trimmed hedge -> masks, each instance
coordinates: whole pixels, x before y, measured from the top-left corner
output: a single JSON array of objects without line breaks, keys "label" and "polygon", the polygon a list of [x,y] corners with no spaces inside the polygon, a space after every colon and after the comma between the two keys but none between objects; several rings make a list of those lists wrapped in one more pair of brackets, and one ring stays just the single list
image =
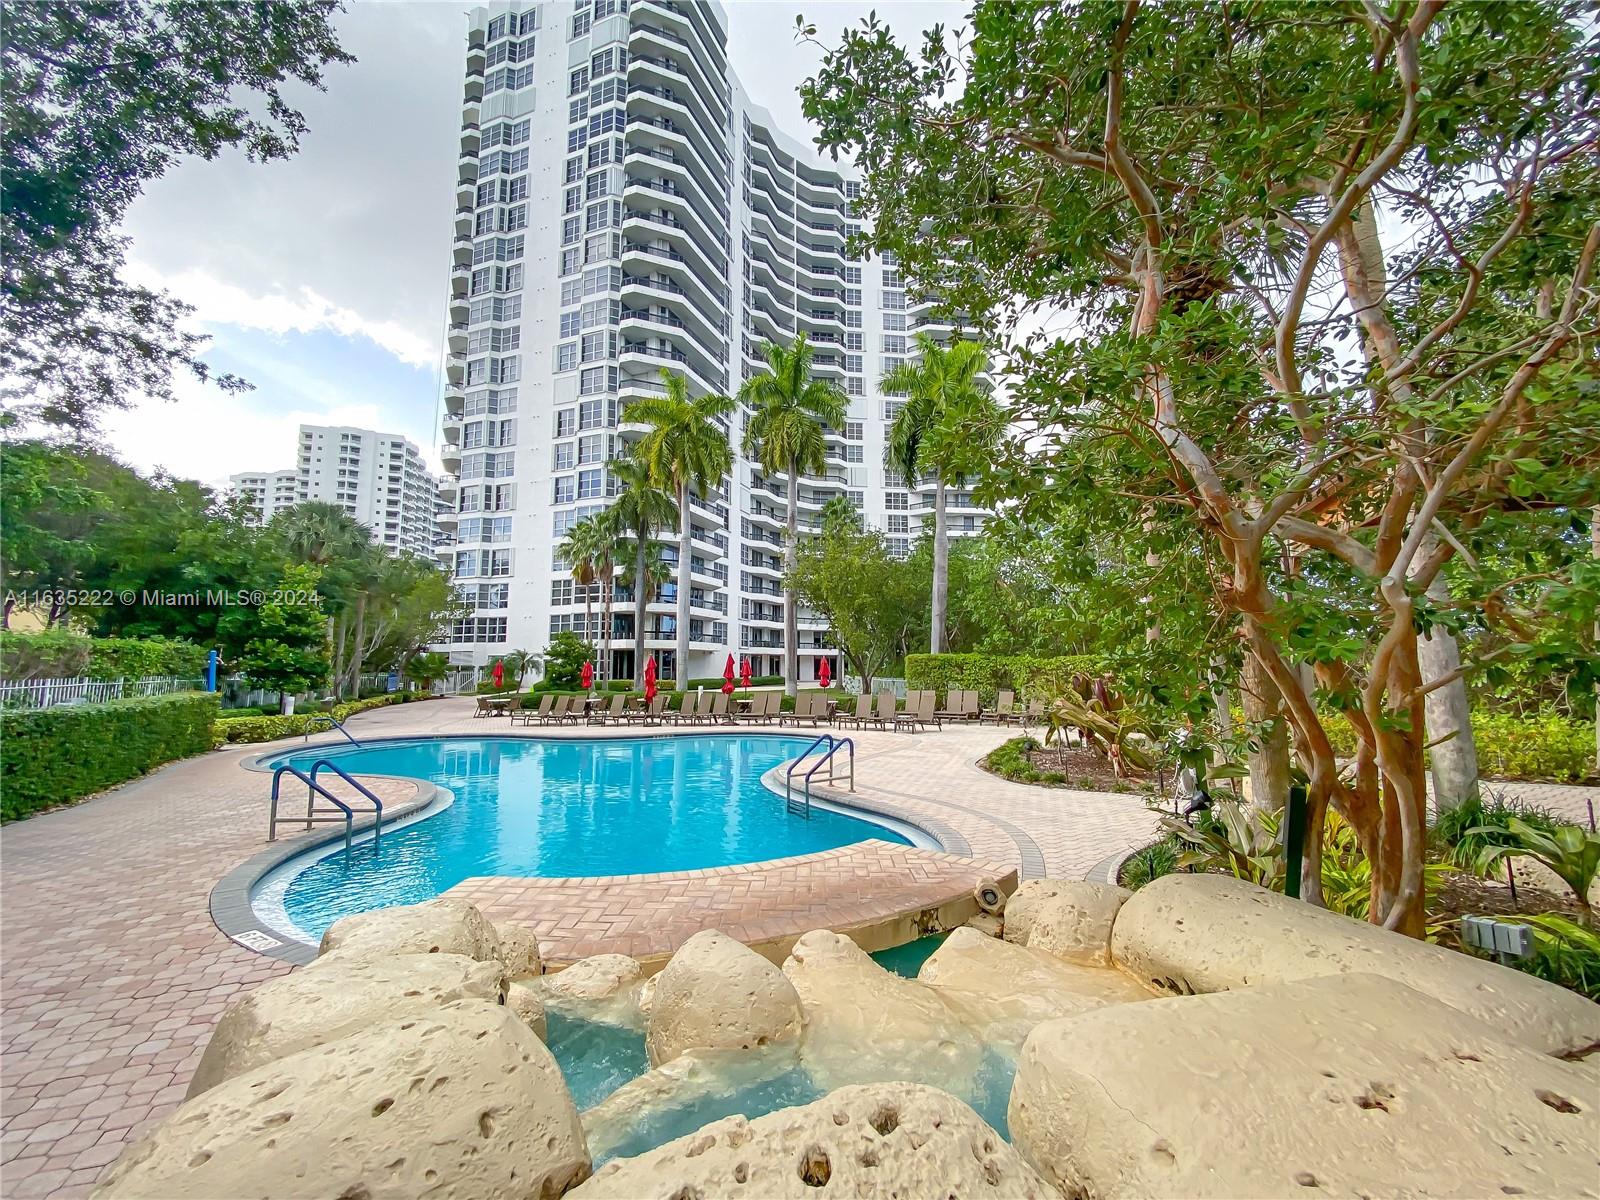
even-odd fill
[{"label": "trimmed hedge", "polygon": [[198,679],[206,673],[207,649],[185,640],[168,638],[93,638],[63,629],[37,632],[5,631],[0,634],[0,676],[6,679],[87,677],[96,680],[137,679],[151,675]]},{"label": "trimmed hedge", "polygon": [[307,723],[319,716],[331,716],[342,722],[352,715],[392,704],[409,702],[410,694],[402,691],[334,705],[323,713],[297,713],[293,715],[222,717],[215,720],[214,745],[221,746],[227,744],[244,744],[271,741],[304,733]]},{"label": "trimmed hedge", "polygon": [[[1531,717],[1479,712],[1474,714],[1472,722],[1481,775],[1485,778],[1570,783],[1579,783],[1595,775],[1594,728],[1586,722],[1551,713]],[[1324,728],[1337,755],[1354,755],[1357,741],[1354,729],[1341,713],[1323,716]]]},{"label": "trimmed hedge", "polygon": [[0,820],[10,821],[75,800],[136,777],[160,765],[211,749],[219,698],[206,693],[179,693],[166,696],[131,698],[99,704],[61,705],[46,709],[0,711]]},{"label": "trimmed hedge", "polygon": [[1099,675],[1105,668],[1104,659],[1095,655],[1055,656],[968,654],[912,654],[906,656],[906,683],[910,690],[978,690],[981,704],[995,704],[998,688],[1012,687],[1024,698],[1051,699],[1067,690],[1075,675]]}]

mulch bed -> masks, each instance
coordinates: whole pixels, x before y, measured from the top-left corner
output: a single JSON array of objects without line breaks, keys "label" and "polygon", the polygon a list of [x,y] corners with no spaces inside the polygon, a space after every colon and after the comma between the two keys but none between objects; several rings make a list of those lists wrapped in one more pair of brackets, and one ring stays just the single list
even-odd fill
[{"label": "mulch bed", "polygon": [[1123,777],[1116,774],[1109,760],[1097,751],[1086,747],[1059,748],[1052,746],[1028,752],[1027,757],[1033,769],[1039,772],[1057,772],[1066,775],[1065,783],[1052,785],[1086,790],[1107,791],[1142,791],[1154,786],[1155,777],[1131,768]]}]

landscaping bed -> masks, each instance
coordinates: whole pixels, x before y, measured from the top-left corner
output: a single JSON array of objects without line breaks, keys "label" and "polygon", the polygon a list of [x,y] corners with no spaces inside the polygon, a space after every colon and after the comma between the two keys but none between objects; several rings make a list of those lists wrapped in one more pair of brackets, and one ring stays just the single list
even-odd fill
[{"label": "landscaping bed", "polygon": [[980,766],[991,773],[1014,782],[1065,789],[1154,794],[1158,781],[1157,775],[1130,767],[1125,775],[1118,775],[1107,757],[1094,748],[1085,746],[1045,747],[1035,738],[1025,735],[1009,740],[980,760]]}]

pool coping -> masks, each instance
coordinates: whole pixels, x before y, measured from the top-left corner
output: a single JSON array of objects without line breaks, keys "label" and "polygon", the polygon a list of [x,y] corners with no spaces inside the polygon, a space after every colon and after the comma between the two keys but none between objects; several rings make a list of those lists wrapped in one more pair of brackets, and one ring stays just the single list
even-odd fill
[{"label": "pool coping", "polygon": [[[326,830],[310,830],[283,840],[239,863],[219,880],[210,893],[209,910],[214,924],[235,944],[259,954],[302,966],[316,960],[318,947],[283,936],[283,931],[266,924],[256,913],[251,898],[258,884],[281,865],[345,837],[343,828],[333,824]],[[816,784],[812,791],[847,816],[859,811],[870,823],[874,815],[911,828],[934,840],[934,852],[973,859],[972,847],[960,833],[944,822]],[[414,785],[416,796],[385,811],[384,825],[415,817],[426,820],[447,808],[438,801],[452,798],[448,790],[422,778],[400,775],[355,773],[357,778],[396,781]],[[730,872],[746,873],[769,866],[788,865],[833,853],[828,851],[683,871],[573,878],[569,881],[576,886],[600,879],[633,881],[703,877]],[[358,748],[387,743],[429,741],[482,740],[485,736],[533,741],[566,742],[584,739],[496,731],[487,735],[474,732],[401,735],[368,738],[354,744]],[[709,733],[792,737],[798,735],[732,725],[676,730],[627,731],[632,738],[674,738]],[[240,766],[256,773],[272,773],[267,761],[284,755],[347,746],[352,742],[325,741],[265,750],[241,759]],[[779,799],[785,798],[780,775],[796,760],[786,760],[764,773],[758,781]],[[371,829],[377,818],[360,816],[351,824],[352,837]],[[611,735],[588,739],[599,741],[625,740],[623,736]]]}]

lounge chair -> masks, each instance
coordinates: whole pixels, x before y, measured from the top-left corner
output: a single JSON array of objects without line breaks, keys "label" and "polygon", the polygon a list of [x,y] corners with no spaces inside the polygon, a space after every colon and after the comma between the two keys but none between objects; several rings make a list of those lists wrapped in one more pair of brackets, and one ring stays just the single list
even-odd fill
[{"label": "lounge chair", "polygon": [[748,698],[748,705],[743,711],[732,714],[733,721],[738,724],[755,724],[764,722],[768,692],[752,692]]},{"label": "lounge chair", "polygon": [[613,722],[622,722],[625,696],[617,694],[612,697],[610,704],[604,708],[597,708],[587,714],[586,723],[592,725],[603,725]]},{"label": "lounge chair", "polygon": [[892,691],[881,691],[877,696],[872,716],[867,723],[886,730],[892,727],[897,717],[896,697]]},{"label": "lounge chair", "polygon": [[679,710],[675,711],[668,709],[663,712],[664,719],[670,724],[689,724],[693,723],[695,716],[696,695],[691,692],[684,692]]},{"label": "lounge chair", "polygon": [[985,723],[1010,724],[1015,718],[1015,697],[1012,689],[999,689],[995,708],[991,710],[985,710],[980,713],[980,721]]},{"label": "lounge chair", "polygon": [[746,716],[751,724],[771,724],[780,716],[783,693],[776,691],[768,691],[757,694],[752,703],[751,712]]},{"label": "lounge chair", "polygon": [[780,713],[778,722],[780,726],[793,725],[797,727],[808,720],[814,725],[818,722],[815,713],[815,700],[822,694],[815,692],[797,694],[794,711],[787,713]]},{"label": "lounge chair", "polygon": [[1025,710],[1020,719],[1020,723],[1024,727],[1034,724],[1043,724],[1045,717],[1045,702],[1041,699],[1032,699],[1027,702]]},{"label": "lounge chair", "polygon": [[731,724],[729,713],[729,694],[719,691],[713,697],[709,718],[711,724]]},{"label": "lounge chair", "polygon": [[486,697],[479,697],[476,701],[475,710],[473,715],[473,719],[491,717],[494,715],[494,709]]},{"label": "lounge chair", "polygon": [[566,720],[573,700],[572,696],[558,696],[550,711],[540,717],[540,723],[545,725],[560,724]]},{"label": "lounge chair", "polygon": [[644,725],[656,724],[660,722],[665,704],[668,699],[667,693],[658,693],[646,706],[625,712],[623,717],[630,722],[638,722]]},{"label": "lounge chair", "polygon": [[930,691],[922,691],[917,694],[917,701],[913,707],[909,695],[905,712],[912,715],[917,725],[925,727],[930,725],[936,729],[942,729],[942,723],[935,711],[936,692]]},{"label": "lounge chair", "polygon": [[547,694],[541,697],[537,711],[520,707],[512,716],[512,724],[518,724],[530,725],[536,720],[542,720],[549,715],[555,700],[553,695]]},{"label": "lounge chair", "polygon": [[871,717],[872,698],[870,694],[857,694],[853,710],[848,710],[842,706],[834,715],[833,724],[840,727],[849,724],[858,729]]},{"label": "lounge chair", "polygon": [[947,692],[945,707],[937,710],[935,715],[942,719],[953,720],[960,719],[963,712],[964,692],[952,689]]},{"label": "lounge chair", "polygon": [[715,698],[721,692],[712,692],[706,691],[699,694],[694,712],[693,723],[697,724],[710,723],[711,713]]}]

